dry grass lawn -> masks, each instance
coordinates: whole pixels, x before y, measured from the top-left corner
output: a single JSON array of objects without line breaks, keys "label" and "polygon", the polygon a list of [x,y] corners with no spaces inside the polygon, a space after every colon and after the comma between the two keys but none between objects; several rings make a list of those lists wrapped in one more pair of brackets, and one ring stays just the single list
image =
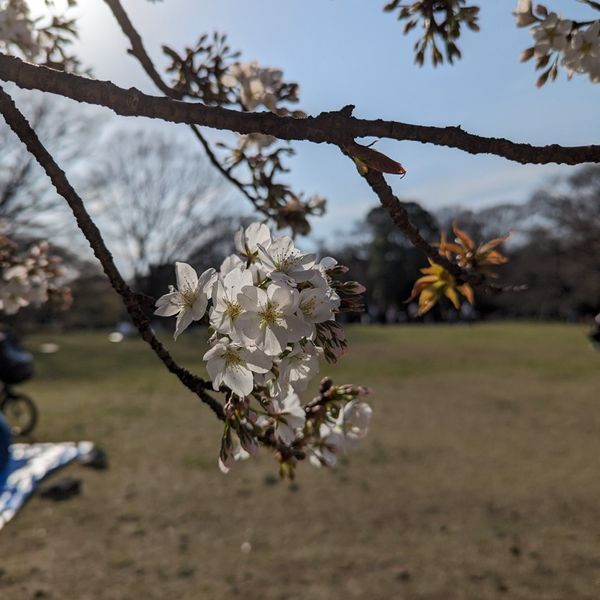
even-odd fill
[{"label": "dry grass lawn", "polygon": [[[479,599],[495,598],[565,600],[600,599],[600,355],[590,350],[581,327],[555,325],[495,324],[489,325],[350,329],[351,353],[336,367],[327,370],[338,382],[361,382],[373,387],[374,422],[369,440],[331,472],[301,464],[297,484],[278,482],[276,465],[266,451],[259,461],[241,463],[226,477],[215,466],[221,429],[210,412],[174,381],[137,339],[111,345],[104,334],[76,334],[30,338],[31,349],[48,339],[62,344],[59,354],[36,356],[38,376],[23,389],[35,397],[42,413],[35,441],[94,439],[110,453],[111,469],[102,473],[74,465],[62,472],[83,479],[83,494],[59,504],[35,497],[0,534],[0,598],[4,600],[40,598],[78,600],[231,599],[260,600],[363,599]],[[202,335],[183,335],[174,350],[191,369],[201,367]],[[244,541],[252,545],[249,553],[240,551]]]}]

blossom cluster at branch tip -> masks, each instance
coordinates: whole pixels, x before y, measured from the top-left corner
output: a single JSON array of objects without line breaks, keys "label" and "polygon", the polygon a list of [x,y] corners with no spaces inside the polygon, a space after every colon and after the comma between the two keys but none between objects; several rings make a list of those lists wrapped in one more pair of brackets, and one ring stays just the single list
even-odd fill
[{"label": "blossom cluster at branch tip", "polygon": [[219,270],[209,269],[198,275],[190,265],[178,262],[175,267],[177,286],[157,300],[155,314],[162,317],[177,316],[175,338],[193,322],[202,320],[206,315],[211,331],[210,348],[203,356],[214,390],[226,392],[226,421],[219,461],[220,468],[226,472],[234,461],[252,455],[260,444],[276,448],[282,474],[292,477],[297,460],[308,456],[313,464],[332,466],[340,452],[355,445],[366,433],[371,414],[371,408],[360,398],[369,391],[362,386],[322,384],[320,395],[304,406],[299,396],[318,372],[320,357],[333,362],[347,350],[345,335],[335,316],[342,311],[361,310],[360,297],[365,288],[356,282],[338,280],[348,270],[329,257],[318,262],[315,255],[301,252],[289,236],[273,237],[267,226],[257,222],[239,230],[234,238],[236,253],[224,259]]},{"label": "blossom cluster at branch tip", "polygon": [[47,242],[41,242],[32,246],[24,253],[18,251],[17,246],[7,237],[0,233],[0,311],[8,315],[17,313],[20,309],[29,305],[38,306],[48,301],[50,297],[57,298],[63,306],[69,306],[71,299],[69,289],[56,284],[64,274],[60,264],[60,258],[48,254],[49,248]]},{"label": "blossom cluster at branch tip", "polygon": [[[281,116],[289,116],[299,119],[308,117],[304,111],[288,109],[288,105],[299,102],[299,87],[297,83],[285,81],[281,69],[260,66],[257,62],[244,62],[239,60],[240,53],[232,51],[224,34],[215,33],[211,36],[203,34],[195,47],[187,48],[183,55],[168,47],[162,48],[172,61],[167,70],[175,75],[171,86],[183,98],[195,98],[210,106],[233,107],[246,111],[267,110]],[[310,231],[309,217],[322,215],[326,208],[326,200],[319,195],[305,196],[294,191],[289,184],[281,180],[280,176],[288,172],[284,159],[294,154],[293,148],[286,144],[280,144],[275,137],[259,133],[236,135],[234,143],[220,142],[215,145],[225,150],[225,156],[216,158],[227,175],[261,213],[273,219],[279,228],[291,228],[293,235],[307,235]]]},{"label": "blossom cluster at branch tip", "polygon": [[[258,133],[238,135],[236,146],[220,145],[230,151],[228,162],[231,169],[243,164],[248,168],[252,177],[252,183],[246,186],[249,193],[255,194],[255,203],[261,211],[273,217],[280,228],[290,227],[294,233],[305,235],[311,230],[306,217],[310,215],[320,216],[325,212],[326,200],[318,195],[312,196],[305,200],[302,196],[293,192],[288,185],[275,181],[275,175],[288,171],[282,164],[281,156],[291,156],[294,152],[290,146],[275,146],[277,139],[271,136]],[[291,111],[280,103],[284,102],[293,103],[298,102],[298,84],[284,82],[282,70],[262,67],[255,62],[246,63],[234,62],[221,76],[220,83],[233,92],[237,102],[243,110],[252,111],[262,107],[281,116],[291,115],[295,118],[306,118],[306,113],[298,110]]]},{"label": "blossom cluster at branch tip", "polygon": [[[257,62],[237,62],[232,64],[221,78],[221,83],[227,88],[237,88],[238,101],[247,111],[252,111],[261,105],[271,111],[276,111],[281,89],[285,85],[283,79],[283,72],[278,69],[260,67]],[[293,96],[287,99],[291,101],[297,101],[297,86],[293,92]]]},{"label": "blossom cluster at branch tip", "polygon": [[[477,245],[471,237],[454,222],[452,230],[455,236],[455,242],[448,242],[445,233],[442,233],[440,243],[436,244],[439,254],[449,261],[455,263],[464,273],[477,275],[482,282],[498,277],[490,267],[505,264],[509,260],[496,249],[508,239],[509,235],[491,240]],[[460,282],[444,267],[429,258],[429,266],[420,270],[424,274],[414,284],[411,295],[406,302],[410,302],[418,297],[418,316],[422,316],[434,307],[444,296],[451,301],[455,309],[459,309],[461,305],[459,294],[463,296],[470,304],[474,304],[474,292],[470,284],[466,282]]]},{"label": "blossom cluster at branch tip", "polygon": [[522,52],[522,61],[536,58],[536,69],[543,71],[537,82],[538,86],[544,85],[547,81],[556,79],[559,65],[565,69],[570,79],[575,73],[586,74],[593,83],[600,83],[600,20],[595,20],[584,23],[562,18],[556,12],[551,12],[543,5],[539,4],[534,7],[531,0],[519,0],[514,13],[517,25],[521,27],[530,27],[530,32],[534,39],[534,45]]}]

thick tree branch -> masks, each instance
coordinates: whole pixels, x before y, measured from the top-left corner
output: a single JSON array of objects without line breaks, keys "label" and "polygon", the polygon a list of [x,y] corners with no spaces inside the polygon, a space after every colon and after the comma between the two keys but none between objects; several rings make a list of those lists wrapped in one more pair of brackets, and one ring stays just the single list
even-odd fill
[{"label": "thick tree branch", "polygon": [[465,270],[439,253],[438,249],[427,242],[421,235],[419,231],[410,221],[408,213],[401,202],[393,193],[392,189],[387,183],[382,173],[369,169],[363,176],[390,216],[393,222],[404,234],[416,248],[420,250],[434,262],[443,267],[456,278],[459,283],[468,283],[473,286],[478,286],[483,292],[492,293],[523,291],[527,286],[501,286],[487,282],[482,274]]},{"label": "thick tree branch", "polygon": [[[177,100],[181,100],[183,96],[166,83],[156,69],[143,44],[141,37],[133,25],[119,0],[105,0],[126,37],[130,40],[131,47],[129,53],[137,59],[146,73],[158,88],[162,92],[168,97]],[[249,199],[256,209],[263,212],[254,197],[250,195],[241,182],[232,175],[220,162],[197,125],[189,124],[194,135],[202,145],[209,160],[216,169],[245,196]]]},{"label": "thick tree branch", "polygon": [[0,54],[0,79],[13,82],[24,89],[35,89],[65,96],[77,101],[104,106],[123,116],[144,116],[179,123],[193,124],[242,133],[262,133],[288,140],[304,140],[319,143],[329,143],[341,146],[359,137],[374,137],[413,141],[457,148],[472,154],[493,154],[523,164],[539,164],[558,163],[574,165],[586,162],[600,162],[600,145],[564,147],[556,144],[538,147],[499,138],[489,138],[467,133],[459,127],[430,127],[383,120],[368,120],[353,118],[343,111],[322,113],[318,116],[301,119],[282,117],[266,112],[258,113],[242,112],[146,95],[134,88],[126,90],[109,82],[92,80],[79,76],[29,64],[17,58]]},{"label": "thick tree branch", "polygon": [[394,195],[392,190],[381,173],[368,169],[363,177],[369,185],[387,211],[396,227],[407,237],[414,247],[420,250],[433,261],[442,266],[459,280],[477,285],[482,284],[481,276],[467,273],[457,265],[440,254],[437,248],[428,243],[421,235],[419,231],[410,221],[408,213],[398,198]]},{"label": "thick tree branch", "polygon": [[8,94],[0,86],[0,110],[6,122],[27,148],[47,174],[57,191],[66,201],[71,209],[79,227],[85,236],[115,291],[120,295],[132,320],[142,337],[151,347],[160,360],[164,363],[168,370],[177,376],[181,382],[211,408],[219,419],[224,420],[224,413],[222,405],[206,392],[207,382],[178,365],[167,350],[153,334],[150,323],[141,307],[136,294],[126,283],[119,272],[110,253],[103,240],[100,232],[88,213],[82,200],[69,182],[66,176],[40,141],[36,134]]}]

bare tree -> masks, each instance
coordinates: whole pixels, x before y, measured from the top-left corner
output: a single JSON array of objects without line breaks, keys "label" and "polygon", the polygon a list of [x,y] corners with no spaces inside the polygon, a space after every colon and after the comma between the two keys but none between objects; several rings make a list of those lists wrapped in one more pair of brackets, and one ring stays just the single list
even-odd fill
[{"label": "bare tree", "polygon": [[587,164],[567,178],[553,178],[527,202],[522,204],[503,204],[479,210],[454,208],[442,210],[435,213],[446,230],[455,219],[476,237],[486,239],[512,233],[506,251],[511,260],[502,271],[508,281],[527,282],[527,288],[520,293],[491,296],[478,295],[478,308],[484,312],[500,311],[504,314],[542,318],[574,319],[595,314],[600,307],[600,212],[600,166]]},{"label": "bare tree", "polygon": [[216,243],[223,237],[223,226],[229,227],[235,218],[227,215],[227,191],[222,181],[208,165],[204,157],[176,138],[158,133],[119,131],[110,138],[89,177],[91,207],[107,237],[113,242],[117,258],[136,281],[147,275],[157,267],[190,257],[204,246]]},{"label": "bare tree", "polygon": [[[48,188],[45,177],[36,160],[28,153],[19,140],[5,123],[0,123],[0,222],[4,231],[13,237],[19,238],[26,237],[53,236],[67,224],[72,227],[71,220],[62,200],[54,191]],[[36,127],[40,136],[56,155],[61,157],[63,164],[74,167],[80,157],[79,149],[83,138],[93,136],[98,124],[98,119],[82,112],[82,118],[73,119],[72,106],[67,107],[64,101],[46,97],[38,100],[23,99],[31,123]]]}]

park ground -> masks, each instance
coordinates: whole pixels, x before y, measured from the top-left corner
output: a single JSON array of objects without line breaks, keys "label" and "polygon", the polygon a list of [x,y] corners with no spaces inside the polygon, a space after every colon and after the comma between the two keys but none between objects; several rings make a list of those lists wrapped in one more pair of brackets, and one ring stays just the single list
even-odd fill
[{"label": "park ground", "polygon": [[[58,354],[36,355],[37,377],[22,388],[38,401],[41,417],[34,441],[94,440],[110,454],[110,470],[97,472],[74,464],[61,473],[83,479],[82,494],[59,504],[35,496],[0,534],[0,598],[4,600],[53,599],[84,600],[225,599],[270,600],[353,599],[600,599],[600,354],[589,348],[583,327],[539,324],[489,324],[472,326],[350,327],[350,351],[337,367],[322,366],[337,382],[365,383],[373,388],[374,420],[369,438],[331,471],[301,464],[296,483],[279,482],[276,464],[265,450],[259,460],[240,463],[225,477],[216,467],[221,427],[210,412],[168,374],[138,339],[111,345],[105,333],[37,335],[26,340],[32,351],[48,340],[61,345]],[[205,341],[199,333],[184,334],[173,348],[177,357],[190,368],[200,369]]]}]

